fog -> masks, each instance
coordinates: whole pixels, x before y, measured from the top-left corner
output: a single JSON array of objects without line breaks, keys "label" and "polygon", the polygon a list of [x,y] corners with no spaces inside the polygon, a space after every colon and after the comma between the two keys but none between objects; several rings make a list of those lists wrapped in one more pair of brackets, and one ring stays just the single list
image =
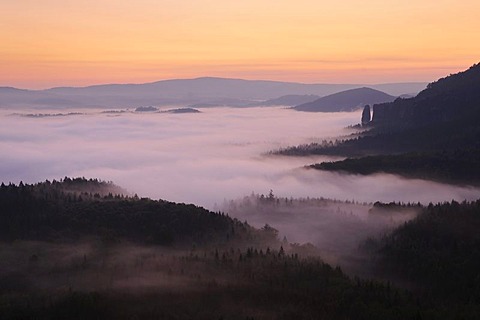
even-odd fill
[{"label": "fog", "polygon": [[22,181],[31,183],[71,176],[81,176],[110,180],[132,192],[142,196],[197,204],[211,209],[229,199],[236,199],[252,193],[267,193],[271,188],[279,197],[321,197],[372,202],[376,201],[433,202],[452,200],[475,199],[478,195],[478,189],[454,186],[418,180],[407,180],[391,175],[357,176],[303,169],[302,166],[333,158],[321,157],[282,157],[265,155],[269,150],[353,133],[344,127],[359,122],[360,112],[315,114],[298,112],[279,107],[243,108],[211,108],[195,114],[143,113],[106,113],[90,110],[75,114],[76,110],[68,109],[62,116],[56,108],[52,117],[45,116],[49,111],[42,110],[43,117],[23,116],[33,112],[28,110],[3,110],[1,114],[0,141],[0,180],[5,183]]},{"label": "fog", "polygon": [[295,243],[300,244],[311,243],[317,248],[322,259],[333,265],[341,265],[347,272],[357,274],[370,275],[372,259],[366,250],[359,250],[359,248],[366,248],[368,238],[379,239],[399,225],[415,217],[421,211],[418,206],[405,207],[381,208],[370,203],[345,202],[319,198],[277,198],[271,191],[268,195],[253,194],[236,200],[225,201],[218,209],[225,211],[238,218],[246,221],[256,227],[261,227],[267,224],[277,229],[279,238],[288,243]]},{"label": "fog", "polygon": [[[199,289],[203,283],[215,279],[220,282],[225,276],[210,270],[203,264],[184,258],[195,254],[211,258],[214,253],[210,251],[192,252],[179,250],[175,251],[160,247],[149,247],[130,244],[125,242],[120,245],[107,244],[101,241],[93,239],[83,239],[75,243],[57,243],[34,241],[17,241],[13,243],[0,243],[0,294],[11,293],[40,292],[45,291],[52,295],[63,294],[68,291],[115,290],[137,294],[155,290],[174,292],[185,292]],[[201,279],[200,274],[205,278]]]}]

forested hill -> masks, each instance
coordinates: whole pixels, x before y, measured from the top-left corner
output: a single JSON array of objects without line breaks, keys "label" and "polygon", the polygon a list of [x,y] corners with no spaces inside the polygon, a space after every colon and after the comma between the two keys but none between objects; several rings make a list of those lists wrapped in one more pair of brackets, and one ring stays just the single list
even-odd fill
[{"label": "forested hill", "polygon": [[480,64],[476,64],[465,71],[442,78],[435,82],[429,84],[426,89],[422,91],[415,97],[407,99],[398,98],[394,102],[379,104],[373,106],[373,118],[372,123],[376,126],[380,125],[387,126],[398,126],[402,127],[420,125],[427,125],[435,123],[446,122],[458,119],[465,119],[470,116],[480,120]]},{"label": "forested hill", "polygon": [[275,240],[276,233],[271,230],[259,231],[222,213],[214,213],[194,205],[178,204],[166,201],[126,196],[112,191],[122,189],[110,183],[82,178],[71,179],[66,177],[63,181],[45,182],[32,185],[24,184],[16,185],[12,184],[6,185],[2,183],[0,187],[0,239],[8,241],[24,240],[68,241],[88,237],[95,237],[111,241],[125,240],[146,244],[175,245],[197,245],[217,243],[237,239]]},{"label": "forested hill", "polygon": [[464,202],[460,203],[453,201],[449,203],[431,205],[423,208],[421,213],[414,219],[399,227],[378,241],[378,271],[392,273],[423,288],[425,296],[430,299],[438,299],[452,302],[460,303],[457,313],[457,318],[470,319],[478,319],[479,314],[480,290],[480,279],[479,275],[480,257],[480,200],[472,202]]},{"label": "forested hill", "polygon": [[[480,312],[480,284],[478,273],[480,267],[479,202],[450,203],[428,206],[375,203],[369,214],[371,218],[393,211],[414,209],[422,211],[418,217],[380,238],[367,240],[361,247],[376,255],[374,260],[379,272],[398,283],[408,280],[412,291],[401,290],[390,282],[350,278],[338,267],[333,268],[316,257],[304,257],[293,252],[299,244],[291,244],[286,251],[276,240],[276,231],[268,226],[259,231],[221,213],[214,213],[195,206],[114,194],[110,192],[102,196],[113,184],[95,180],[65,178],[61,181],[45,182],[33,185],[0,184],[0,319],[338,319],[477,319]],[[79,184],[83,191],[91,185],[98,192],[72,191]],[[268,248],[268,240],[277,242]]]},{"label": "forested hill", "polygon": [[349,158],[341,161],[329,162],[325,162],[309,166],[309,168],[330,171],[338,171],[342,172],[366,175],[380,172],[400,175],[409,178],[432,180],[446,183],[464,185],[464,184],[480,186],[480,149],[475,149],[460,149],[449,151],[427,152],[414,152],[397,155],[384,155],[368,156],[360,158]]},{"label": "forested hill", "polygon": [[[467,70],[441,79],[428,85],[426,89],[413,98],[405,99],[398,98],[394,102],[374,105],[372,121],[366,125],[364,132],[341,141],[316,143],[291,147],[273,152],[277,154],[290,155],[300,155],[323,154],[355,157],[340,162],[316,164],[310,167],[322,170],[341,171],[351,173],[369,174],[379,172],[387,172],[415,178],[428,179],[453,183],[478,185],[480,179],[477,171],[480,161],[480,64],[476,64]],[[357,159],[363,156],[369,157]]]},{"label": "forested hill", "polygon": [[352,156],[358,156],[395,153],[452,151],[458,149],[469,149],[480,148],[480,64],[476,64],[467,70],[441,79],[431,84],[423,91],[414,98],[405,99],[399,98],[391,103],[373,105],[373,119],[367,126],[367,131],[350,139],[329,143],[306,145],[288,148],[274,152],[279,154],[292,155],[329,154]]},{"label": "forested hill", "polygon": [[293,108],[298,111],[317,112],[339,112],[350,111],[361,108],[365,105],[370,104],[393,101],[396,98],[381,91],[365,87],[352,89],[325,96],[313,101],[298,105]]}]

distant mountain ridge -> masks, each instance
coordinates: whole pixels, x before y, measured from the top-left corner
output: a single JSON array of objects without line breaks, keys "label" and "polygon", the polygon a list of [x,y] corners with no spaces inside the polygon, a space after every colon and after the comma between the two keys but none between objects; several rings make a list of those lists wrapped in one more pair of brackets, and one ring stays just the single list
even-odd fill
[{"label": "distant mountain ridge", "polygon": [[[172,105],[183,106],[207,104],[236,106],[243,107],[260,104],[264,101],[287,95],[314,95],[323,96],[346,90],[365,86],[360,84],[308,84],[289,82],[202,77],[204,78],[165,80],[141,84],[109,84],[84,87],[60,87],[43,90],[0,89],[0,107],[95,107],[136,107],[144,105]],[[369,86],[373,88],[380,87],[389,88],[389,92],[396,95],[413,92],[417,92],[425,88],[426,83],[399,83],[395,84],[382,84]]]},{"label": "distant mountain ridge", "polygon": [[366,105],[394,101],[396,97],[387,94],[381,91],[365,87],[360,88],[351,89],[326,96],[310,102],[299,105],[293,108],[298,111],[317,112],[333,112],[350,111],[361,108]]}]

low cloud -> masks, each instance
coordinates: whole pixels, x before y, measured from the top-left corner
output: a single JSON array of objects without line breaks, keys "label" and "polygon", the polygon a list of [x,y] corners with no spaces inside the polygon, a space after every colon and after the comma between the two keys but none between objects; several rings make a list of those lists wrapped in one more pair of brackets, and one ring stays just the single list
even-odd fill
[{"label": "low cloud", "polygon": [[90,110],[83,114],[60,117],[46,117],[34,118],[10,114],[19,110],[1,112],[2,124],[0,131],[0,181],[5,182],[34,182],[71,176],[97,177],[106,180],[110,180],[138,195],[180,202],[194,203],[211,209],[226,199],[236,199],[252,192],[265,193],[272,188],[279,197],[323,197],[371,202],[376,201],[433,202],[449,200],[474,199],[478,194],[478,189],[452,186],[418,180],[405,180],[392,175],[356,176],[302,169],[304,165],[333,158],[321,157],[300,158],[264,156],[267,151],[293,145],[349,134],[345,127],[358,122],[360,113],[303,113],[281,108],[212,108],[203,110],[198,114],[137,113],[127,112],[113,115]]},{"label": "low cloud", "polygon": [[421,209],[417,206],[403,207],[395,207],[387,209],[375,207],[370,203],[361,203],[350,201],[342,201],[317,198],[277,198],[271,190],[268,195],[253,194],[239,199],[226,201],[218,209],[227,213],[258,228],[262,227],[267,224],[278,230],[280,239],[284,238],[291,243],[310,243],[317,247],[322,258],[327,262],[334,265],[340,265],[350,273],[368,275],[372,270],[371,266],[372,260],[365,250],[360,250],[369,238],[380,238],[397,226],[415,217]]}]

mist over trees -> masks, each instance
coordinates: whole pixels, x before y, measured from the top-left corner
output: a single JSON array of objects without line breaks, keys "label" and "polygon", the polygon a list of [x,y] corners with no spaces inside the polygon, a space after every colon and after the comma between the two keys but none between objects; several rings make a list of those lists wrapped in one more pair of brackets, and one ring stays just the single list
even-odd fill
[{"label": "mist over trees", "polygon": [[175,245],[185,245],[213,243],[217,241],[232,240],[237,237],[242,238],[260,239],[263,235],[244,223],[230,218],[223,213],[214,213],[194,205],[178,204],[162,200],[153,200],[136,196],[125,196],[121,189],[111,183],[80,178],[72,179],[67,177],[61,181],[47,182],[31,185],[21,183],[17,186],[12,184],[0,186],[0,200],[3,208],[0,214],[0,236],[3,241],[26,240],[56,241],[77,240],[87,236],[91,236],[113,240],[122,239],[142,244]]},{"label": "mist over trees", "polygon": [[[341,161],[325,162],[308,166],[315,169],[366,175],[382,172],[401,175],[408,178],[434,180],[445,183],[479,185],[480,150],[480,97],[478,89],[480,82],[480,64],[476,64],[467,70],[441,79],[431,84],[415,97],[397,99],[390,103],[373,105],[373,118],[371,122],[366,109],[362,115],[362,130],[354,135],[333,141],[326,141],[282,149],[274,154],[295,156],[316,155],[341,155],[351,157]],[[417,316],[421,318],[444,319],[457,318],[474,319],[480,315],[478,273],[479,249],[478,232],[479,200],[471,202],[458,202],[454,201],[424,206],[417,204],[418,216],[382,235],[366,239],[360,248],[369,252],[374,260],[374,274],[410,290],[419,302],[435,307],[438,314],[427,312]],[[369,211],[370,215],[412,208],[408,205],[394,203],[386,204],[376,202]],[[423,313],[427,309],[423,304]]]},{"label": "mist over trees", "polygon": [[339,200],[323,198],[292,198],[276,196],[271,189],[268,194],[253,194],[234,200],[227,201],[219,206],[219,210],[227,212],[231,215],[256,227],[262,226],[266,224],[278,229],[279,239],[286,243],[292,243],[301,244],[308,243],[314,246],[317,250],[316,254],[322,257],[324,261],[333,265],[339,265],[350,274],[370,274],[370,262],[366,257],[364,253],[358,250],[359,245],[368,238],[378,237],[416,216],[418,209],[415,204],[398,210],[391,209],[382,211],[379,207],[372,215],[372,203],[358,202],[354,200]]},{"label": "mist over trees", "polygon": [[478,222],[479,202],[455,202],[432,205],[389,203],[362,204],[335,200],[279,198],[271,191],[266,195],[256,195],[235,204],[248,210],[258,207],[273,215],[280,215],[283,209],[313,206],[369,207],[365,214],[375,219],[390,219],[401,212],[420,211],[417,217],[383,234],[365,239],[359,243],[358,249],[367,253],[379,279],[362,279],[347,275],[340,266],[332,266],[321,260],[321,252],[311,244],[303,245],[278,239],[279,231],[267,224],[257,229],[221,213],[214,213],[196,206],[144,199],[129,195],[111,183],[95,179],[65,177],[62,181],[0,186],[1,229],[0,254],[0,313],[3,319],[34,318],[149,318],[213,318],[251,319],[287,318],[370,319],[378,318],[399,319],[419,318],[432,319],[456,319],[460,313],[465,319],[474,319],[479,313],[477,276],[478,264]]}]

